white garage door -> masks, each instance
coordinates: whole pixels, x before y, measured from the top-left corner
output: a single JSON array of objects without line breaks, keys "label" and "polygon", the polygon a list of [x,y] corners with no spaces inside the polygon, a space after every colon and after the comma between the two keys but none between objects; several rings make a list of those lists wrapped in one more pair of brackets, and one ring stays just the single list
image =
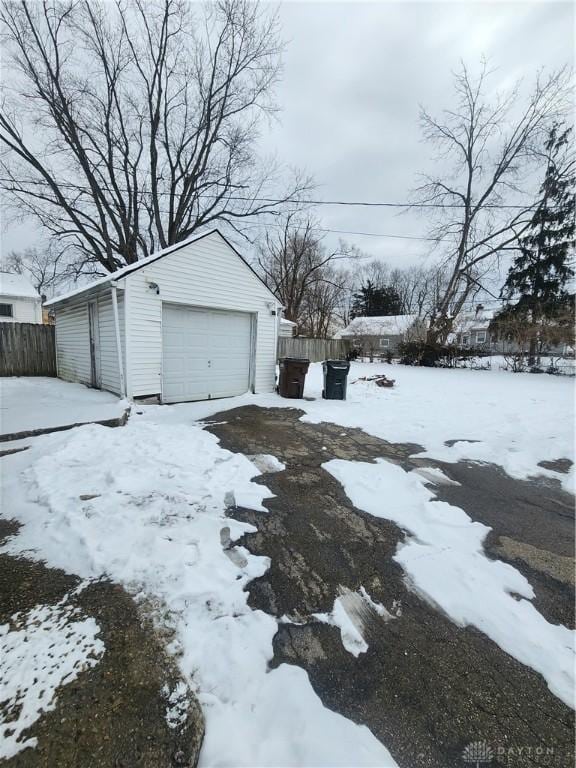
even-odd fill
[{"label": "white garage door", "polygon": [[177,402],[199,400],[232,396],[244,393],[249,389],[251,346],[251,315],[244,313],[191,308],[163,305],[163,402]]}]

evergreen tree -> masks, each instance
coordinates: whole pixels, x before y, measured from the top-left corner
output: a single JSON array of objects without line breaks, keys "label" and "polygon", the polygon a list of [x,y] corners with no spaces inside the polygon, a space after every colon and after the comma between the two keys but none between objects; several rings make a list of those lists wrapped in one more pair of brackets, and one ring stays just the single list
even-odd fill
[{"label": "evergreen tree", "polygon": [[354,294],[351,314],[351,318],[360,317],[387,316],[402,314],[402,302],[399,293],[391,286],[376,286],[369,279],[366,284],[362,286],[358,293]]},{"label": "evergreen tree", "polygon": [[547,164],[544,179],[540,191],[540,201],[526,233],[519,241],[519,253],[510,268],[501,295],[507,300],[507,304],[494,320],[501,328],[507,323],[522,321],[532,326],[536,332],[531,335],[529,363],[534,365],[538,348],[538,336],[537,329],[543,322],[559,320],[563,314],[571,315],[573,299],[566,288],[574,273],[569,261],[574,252],[575,240],[575,229],[574,160],[571,154],[571,129],[560,130],[556,125],[549,133],[545,146]]}]

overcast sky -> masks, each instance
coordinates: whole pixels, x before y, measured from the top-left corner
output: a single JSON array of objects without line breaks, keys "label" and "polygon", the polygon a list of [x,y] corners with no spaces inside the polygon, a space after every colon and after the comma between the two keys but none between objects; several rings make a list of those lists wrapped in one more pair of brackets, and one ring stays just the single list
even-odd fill
[{"label": "overcast sky", "polygon": [[[452,72],[462,59],[472,69],[478,69],[483,54],[497,71],[494,83],[505,86],[522,77],[532,82],[539,67],[554,68],[573,61],[574,52],[574,13],[572,3],[478,2],[293,2],[282,5],[280,13],[287,44],[283,82],[278,94],[283,110],[279,122],[265,138],[264,145],[286,163],[306,168],[320,185],[315,196],[325,199],[405,201],[416,182],[416,175],[428,166],[431,148],[422,142],[418,119],[420,103],[434,113],[449,105]],[[414,213],[400,215],[391,209],[321,208],[323,224],[331,229],[412,235],[425,235],[426,220]],[[348,240],[396,265],[421,261],[428,250],[424,242],[380,237],[344,235]]]},{"label": "overcast sky", "polygon": [[[574,45],[574,13],[572,4],[546,1],[536,3],[514,2],[285,2],[279,10],[287,46],[283,79],[277,95],[282,111],[278,120],[262,136],[263,152],[276,154],[281,162],[307,170],[319,184],[315,196],[324,199],[406,201],[419,171],[426,169],[430,158],[430,147],[422,143],[418,120],[419,104],[434,112],[450,104],[451,74],[462,58],[471,69],[478,68],[481,57],[486,55],[500,85],[512,84],[520,76],[532,81],[538,68],[553,68],[572,62]],[[427,221],[414,213],[399,215],[395,210],[327,207],[318,210],[324,226],[332,229],[417,236],[425,234]],[[429,250],[423,241],[343,234],[343,238],[395,266],[422,262]],[[23,226],[4,221],[3,250],[24,247],[34,239],[29,225]]]}]

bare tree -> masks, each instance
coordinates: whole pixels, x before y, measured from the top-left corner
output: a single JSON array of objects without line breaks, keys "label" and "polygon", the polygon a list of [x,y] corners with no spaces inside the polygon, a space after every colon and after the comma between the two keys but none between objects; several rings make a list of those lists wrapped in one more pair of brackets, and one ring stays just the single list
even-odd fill
[{"label": "bare tree", "polygon": [[267,285],[276,294],[284,305],[284,317],[300,325],[306,302],[308,302],[307,313],[311,312],[310,303],[313,291],[318,291],[318,285],[339,285],[341,281],[335,278],[335,271],[327,269],[340,259],[353,257],[352,250],[341,242],[338,248],[330,250],[324,246],[315,221],[300,211],[292,211],[284,216],[283,226],[273,233],[266,231],[258,250],[256,267]]},{"label": "bare tree", "polygon": [[[534,149],[538,139],[565,106],[567,73],[562,71],[547,78],[539,77],[533,92],[525,104],[520,104],[519,87],[491,101],[487,98],[489,74],[485,66],[476,81],[464,66],[454,77],[456,106],[437,119],[422,109],[421,118],[425,138],[435,146],[446,171],[440,176],[427,178],[418,191],[418,201],[441,209],[432,234],[439,240],[444,251],[445,289],[431,315],[429,338],[430,343],[444,342],[451,330],[452,320],[479,285],[479,277],[489,260],[497,259],[504,252],[516,249],[519,236],[525,231],[530,219],[530,203],[523,203],[521,182],[526,180],[530,163],[536,156]],[[510,197],[518,206],[508,205]]]},{"label": "bare tree", "polygon": [[319,272],[318,277],[310,287],[306,294],[301,310],[299,324],[299,333],[313,338],[329,338],[337,325],[336,320],[339,318],[342,306],[349,289],[349,282],[350,276],[347,270],[338,269],[330,264],[326,264]]},{"label": "bare tree", "polygon": [[404,314],[415,314],[422,318],[430,317],[440,298],[442,285],[444,280],[443,270],[435,266],[426,268],[415,265],[400,269],[393,270],[390,277],[391,284],[396,290],[401,298]]},{"label": "bare tree", "polygon": [[[2,183],[20,213],[31,214],[56,240],[74,247],[79,261],[113,271],[155,250],[183,240],[200,227],[222,221],[237,229],[244,219],[275,211],[278,194],[275,163],[259,164],[255,148],[260,120],[275,111],[272,94],[279,75],[282,46],[276,17],[248,0],[221,0],[204,6],[180,0],[102,2],[98,0],[47,0],[35,3],[6,1],[0,11],[6,49],[11,55],[10,83],[4,97],[0,126]],[[284,197],[298,195],[308,184],[298,179]]]},{"label": "bare tree", "polygon": [[71,272],[66,248],[57,250],[49,245],[41,249],[34,247],[28,248],[23,251],[10,251],[2,263],[2,269],[8,272],[24,275],[28,278],[40,295],[52,294],[56,289],[69,280],[73,279]]}]

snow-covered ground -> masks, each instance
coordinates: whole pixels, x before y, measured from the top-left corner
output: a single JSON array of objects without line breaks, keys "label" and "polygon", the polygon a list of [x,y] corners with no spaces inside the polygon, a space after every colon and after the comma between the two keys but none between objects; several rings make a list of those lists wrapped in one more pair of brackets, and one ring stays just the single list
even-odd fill
[{"label": "snow-covered ground", "polygon": [[[391,442],[417,443],[426,450],[420,455],[452,463],[465,459],[499,464],[513,477],[523,479],[538,474],[559,479],[567,490],[574,490],[574,471],[564,474],[538,467],[539,462],[565,458],[574,460],[575,420],[575,382],[573,378],[523,373],[517,374],[499,370],[437,369],[375,363],[352,363],[348,379],[347,401],[322,401],[322,364],[311,364],[305,383],[305,400],[285,400],[276,395],[246,395],[230,399],[170,406],[171,414],[165,417],[176,423],[188,422],[243,405],[254,404],[266,407],[293,407],[306,411],[303,420],[313,423],[330,422],[347,427],[358,427],[375,436]],[[381,373],[397,382],[390,390],[358,379]],[[149,406],[144,417],[154,417],[156,406]],[[461,441],[449,446],[446,441]]]},{"label": "snow-covered ground", "polygon": [[[573,458],[573,382],[567,379],[492,371],[438,370],[376,364],[353,364],[346,402],[321,400],[321,365],[311,366],[305,395],[316,400],[289,401],[272,394],[174,406],[136,406],[128,426],[117,430],[93,425],[33,439],[30,450],[2,458],[4,508],[23,525],[2,549],[11,554],[25,553],[87,579],[107,576],[125,586],[144,606],[156,605],[156,620],[174,629],[173,650],[185,681],[194,689],[206,715],[206,737],[201,756],[201,766],[394,766],[393,758],[370,731],[323,707],[303,669],[286,664],[269,671],[277,619],[247,606],[246,584],[269,567],[269,559],[254,556],[233,542],[252,527],[224,516],[233,503],[267,513],[263,503],[271,492],[251,481],[263,471],[282,471],[283,465],[272,456],[248,457],[225,450],[195,420],[245,404],[301,408],[308,422],[328,421],[357,428],[392,442],[417,442],[434,458],[454,462],[462,458],[496,462],[517,478],[542,473],[562,479],[562,475],[537,467],[542,459]],[[377,499],[394,494],[394,520],[412,535],[395,555],[414,588],[462,625],[473,624],[519,660],[540,672],[556,695],[566,701],[574,633],[546,622],[531,605],[532,587],[513,567],[484,558],[481,545],[488,529],[470,520],[462,510],[435,501],[423,483],[440,479],[432,472],[427,477],[384,463],[330,462],[325,468],[341,480],[354,503],[378,517],[384,514]],[[318,618],[340,626],[343,642],[355,655],[366,650],[361,631],[361,600],[377,611],[383,610],[365,593],[336,595],[332,613]],[[394,389],[382,389],[357,378],[381,372],[397,380]],[[1,628],[4,645],[16,644],[15,627]],[[478,440],[446,446],[446,440]],[[35,696],[18,688],[18,697]]]},{"label": "snow-covered ground", "polygon": [[[573,487],[573,473],[565,477],[538,467],[540,461],[574,457],[574,380],[570,378],[527,374],[514,374],[497,370],[432,369],[386,364],[353,364],[349,377],[348,398],[345,402],[319,400],[304,403],[305,421],[313,422],[330,421],[349,427],[358,427],[375,436],[393,442],[414,442],[426,448],[425,456],[453,463],[463,459],[497,463],[513,477],[522,478],[540,474],[562,479],[567,488]],[[321,369],[314,365],[305,391],[306,396],[321,397]],[[396,381],[395,387],[387,389],[357,379],[380,372]],[[453,440],[473,440],[478,442],[459,442],[449,446],[444,443]]]},{"label": "snow-covered ground", "polygon": [[[225,517],[225,509],[234,503],[267,513],[261,502],[272,494],[264,487],[250,481],[261,473],[255,464],[280,472],[283,465],[271,456],[246,457],[221,449],[216,438],[197,425],[174,423],[174,409],[158,408],[145,418],[134,417],[125,428],[113,429],[93,425],[35,438],[29,451],[4,457],[4,507],[24,525],[2,550],[42,558],[50,564],[89,579],[105,575],[125,586],[137,599],[157,608],[156,621],[174,629],[173,651],[185,680],[195,691],[206,716],[206,734],[201,755],[202,766],[395,766],[394,759],[368,729],[325,708],[313,689],[304,669],[286,664],[269,671],[277,619],[247,606],[246,584],[267,569],[269,561],[232,544],[250,526]],[[13,632],[3,628],[7,641],[18,642]]]},{"label": "snow-covered ground", "polygon": [[0,435],[116,418],[122,415],[127,403],[110,393],[48,377],[0,377]]}]

